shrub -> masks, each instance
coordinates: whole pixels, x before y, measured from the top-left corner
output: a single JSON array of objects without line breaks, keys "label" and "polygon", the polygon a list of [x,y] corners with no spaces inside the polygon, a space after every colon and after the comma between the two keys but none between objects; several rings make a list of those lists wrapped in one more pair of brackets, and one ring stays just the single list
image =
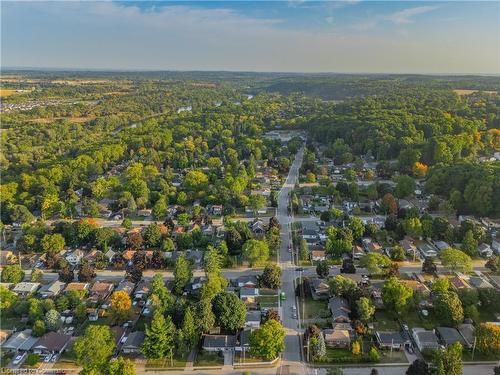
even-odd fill
[{"label": "shrub", "polygon": [[34,353],[32,353],[28,355],[26,359],[26,364],[30,366],[33,366],[39,363],[40,359],[39,355]]}]

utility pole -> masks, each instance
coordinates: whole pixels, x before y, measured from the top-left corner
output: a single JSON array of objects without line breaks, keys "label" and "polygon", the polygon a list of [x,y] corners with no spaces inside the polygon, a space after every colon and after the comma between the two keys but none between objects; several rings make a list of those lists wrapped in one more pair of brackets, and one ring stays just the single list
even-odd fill
[{"label": "utility pole", "polygon": [[472,353],[472,361],[474,360],[474,356],[475,352],[476,344],[477,337],[475,335],[474,340],[474,341]]}]

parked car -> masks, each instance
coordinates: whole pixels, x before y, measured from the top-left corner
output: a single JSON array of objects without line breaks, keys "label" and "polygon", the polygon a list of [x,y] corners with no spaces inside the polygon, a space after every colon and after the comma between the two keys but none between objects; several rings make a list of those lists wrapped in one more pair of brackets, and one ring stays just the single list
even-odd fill
[{"label": "parked car", "polygon": [[20,364],[26,355],[26,353],[19,355],[17,355],[13,361],[13,364],[16,365]]}]

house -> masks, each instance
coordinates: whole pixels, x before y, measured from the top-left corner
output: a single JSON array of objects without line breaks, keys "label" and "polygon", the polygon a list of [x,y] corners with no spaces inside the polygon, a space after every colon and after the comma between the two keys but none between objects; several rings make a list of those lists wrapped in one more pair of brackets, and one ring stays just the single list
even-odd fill
[{"label": "house", "polygon": [[144,332],[140,331],[134,331],[136,332],[131,332],[125,341],[123,345],[121,350],[123,354],[135,354],[140,352],[143,341],[144,343],[145,336]]},{"label": "house", "polygon": [[311,253],[311,260],[314,261],[322,261],[326,260],[326,254],[325,250],[312,250]]},{"label": "house", "polygon": [[250,348],[250,343],[249,341],[250,335],[253,330],[252,328],[247,328],[242,330],[239,334],[237,339],[237,343],[235,347],[235,351],[244,352],[248,351]]},{"label": "house", "polygon": [[100,301],[107,299],[110,295],[114,288],[114,286],[112,283],[100,282],[99,281],[95,283],[94,284],[90,290],[90,300],[95,302]]},{"label": "house", "polygon": [[457,329],[449,327],[437,327],[436,329],[436,333],[439,338],[444,346],[447,347],[455,343],[456,342],[458,342],[463,346],[467,345],[465,340],[462,336]]},{"label": "house", "polygon": [[18,296],[25,297],[31,294],[36,292],[40,286],[40,283],[24,282],[19,282],[12,290],[12,292],[16,293]]},{"label": "house", "polygon": [[489,244],[485,244],[487,243],[483,243],[479,245],[477,249],[479,253],[481,256],[489,258],[490,257],[493,255],[493,251]]},{"label": "house", "polygon": [[223,206],[221,205],[213,205],[209,207],[208,212],[210,214],[216,216],[221,216],[223,211]]},{"label": "house", "polygon": [[130,295],[132,292],[135,286],[135,284],[131,282],[126,280],[122,280],[115,289],[115,292],[121,291],[125,291]]},{"label": "house", "polygon": [[236,342],[236,336],[232,335],[203,335],[203,340],[202,349],[206,351],[213,352],[232,350],[235,348]]},{"label": "house", "polygon": [[314,300],[327,299],[329,295],[329,285],[327,281],[323,279],[321,279],[315,278],[309,282],[312,297]]},{"label": "house", "polygon": [[366,252],[372,252],[381,253],[382,247],[377,242],[373,242],[371,238],[366,237],[362,239],[362,244]]},{"label": "house", "polygon": [[404,284],[415,292],[419,292],[425,295],[430,293],[430,291],[428,287],[424,284],[419,281],[415,280],[400,280],[400,282]]},{"label": "house", "polygon": [[470,285],[471,285],[476,288],[493,288],[493,286],[486,280],[482,277],[470,277],[469,280]]},{"label": "house", "polygon": [[65,292],[68,292],[72,290],[81,291],[85,291],[89,289],[89,285],[88,283],[72,282],[66,285]]},{"label": "house", "polygon": [[393,331],[376,331],[375,336],[377,344],[380,349],[395,349],[400,350],[406,347],[411,345],[411,341],[408,336],[404,333]]},{"label": "house", "polygon": [[14,264],[18,262],[18,259],[16,255],[10,250],[0,250],[0,264],[3,265],[9,265]]},{"label": "house", "polygon": [[415,245],[408,239],[404,239],[400,241],[400,245],[404,250],[407,255],[409,255],[413,256],[415,253],[417,249]]},{"label": "house", "polygon": [[239,276],[236,282],[236,285],[241,288],[256,288],[258,284],[257,276],[253,275],[242,275],[244,276]]},{"label": "house", "polygon": [[94,322],[98,320],[99,318],[99,309],[95,308],[87,308],[86,311],[89,321]]},{"label": "house", "polygon": [[241,288],[240,291],[240,299],[248,303],[254,303],[259,295],[259,289],[257,288]]},{"label": "house", "polygon": [[260,239],[265,235],[265,227],[263,221],[259,219],[254,219],[250,224],[250,228],[255,238]]},{"label": "house", "polygon": [[433,243],[436,248],[440,251],[444,250],[451,247],[447,242],[443,241],[434,241]]},{"label": "house", "polygon": [[148,295],[150,290],[150,282],[143,279],[138,283],[134,293],[134,298],[137,299],[142,299]]},{"label": "house", "polygon": [[329,299],[328,308],[330,310],[332,317],[332,323],[350,323],[350,319],[349,315],[351,311],[349,304],[344,298],[334,297]]},{"label": "house", "polygon": [[351,338],[349,330],[338,329],[334,330],[335,329],[324,329],[323,333],[325,341],[325,344],[331,347],[342,348],[349,348],[351,344]]},{"label": "house", "polygon": [[459,276],[454,276],[448,279],[448,280],[451,285],[456,289],[459,290],[466,289],[470,289],[471,287],[464,278],[463,278]]},{"label": "house", "polygon": [[83,258],[85,254],[82,250],[76,250],[66,255],[66,257],[65,258],[70,265],[74,267],[75,266],[79,264]]},{"label": "house", "polygon": [[365,253],[362,247],[356,244],[354,245],[353,246],[353,258],[356,259],[360,259],[361,257],[365,255]]},{"label": "house", "polygon": [[435,247],[430,244],[426,242],[422,242],[418,244],[417,247],[421,254],[424,258],[433,258],[437,256],[437,251]]},{"label": "house", "polygon": [[245,327],[258,328],[260,327],[261,319],[261,311],[259,310],[254,310],[252,311],[247,311],[245,325]]},{"label": "house", "polygon": [[66,285],[66,284],[58,280],[55,280],[50,283],[42,286],[38,291],[37,294],[39,295],[43,298],[50,298],[58,296],[64,289]]},{"label": "house", "polygon": [[111,249],[109,249],[105,254],[106,257],[110,263],[114,261],[113,260],[115,256],[117,253]]},{"label": "house", "polygon": [[427,349],[439,349],[440,347],[437,337],[434,330],[426,330],[423,328],[412,328],[411,332],[417,346],[420,351]]},{"label": "house", "polygon": [[188,250],[184,252],[182,251],[176,251],[172,252],[171,259],[171,260],[174,264],[178,258],[182,255],[184,255],[186,259],[190,261],[195,267],[195,268],[199,268],[201,266],[203,258],[203,252],[198,250]]},{"label": "house", "polygon": [[457,329],[460,334],[463,338],[465,343],[466,348],[472,348],[474,344],[475,330],[474,326],[471,324],[467,324],[466,323],[458,325]]},{"label": "house", "polygon": [[27,352],[31,350],[33,346],[38,340],[38,338],[31,336],[31,329],[27,329],[23,331],[15,332],[5,341],[1,347],[3,352],[11,352],[15,353],[20,352]]},{"label": "house", "polygon": [[308,243],[315,243],[319,239],[317,231],[313,229],[307,228],[306,228],[302,230],[302,238]]},{"label": "house", "polygon": [[192,294],[190,295],[197,293],[207,281],[205,278],[201,277],[194,277],[186,286],[184,290],[186,294]]},{"label": "house", "polygon": [[500,255],[500,239],[496,239],[496,238],[492,240],[492,242],[491,247],[497,255]]},{"label": "house", "polygon": [[137,215],[143,217],[150,217],[152,214],[152,210],[150,209],[139,209],[141,210],[137,210]]},{"label": "house", "polygon": [[31,350],[36,354],[61,354],[67,347],[71,340],[71,336],[58,333],[54,332],[49,332],[40,337]]}]

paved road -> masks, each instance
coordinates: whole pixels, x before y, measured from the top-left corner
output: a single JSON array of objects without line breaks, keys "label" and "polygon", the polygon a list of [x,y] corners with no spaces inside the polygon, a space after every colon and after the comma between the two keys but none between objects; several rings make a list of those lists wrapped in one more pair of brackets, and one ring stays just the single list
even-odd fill
[{"label": "paved road", "polygon": [[278,262],[282,269],[282,286],[281,291],[286,293],[287,299],[281,303],[281,315],[283,324],[286,329],[287,333],[285,341],[286,347],[283,356],[283,365],[288,366],[291,374],[306,374],[306,369],[301,359],[301,346],[299,320],[293,315],[294,309],[297,310],[295,295],[295,286],[294,282],[296,275],[295,267],[292,262],[292,254],[287,250],[291,244],[291,236],[290,225],[293,219],[288,213],[289,195],[298,179],[299,172],[303,157],[304,149],[302,148],[298,152],[290,169],[289,174],[280,192],[278,202],[277,216],[282,228],[281,235],[282,243],[280,251],[278,255]]}]

